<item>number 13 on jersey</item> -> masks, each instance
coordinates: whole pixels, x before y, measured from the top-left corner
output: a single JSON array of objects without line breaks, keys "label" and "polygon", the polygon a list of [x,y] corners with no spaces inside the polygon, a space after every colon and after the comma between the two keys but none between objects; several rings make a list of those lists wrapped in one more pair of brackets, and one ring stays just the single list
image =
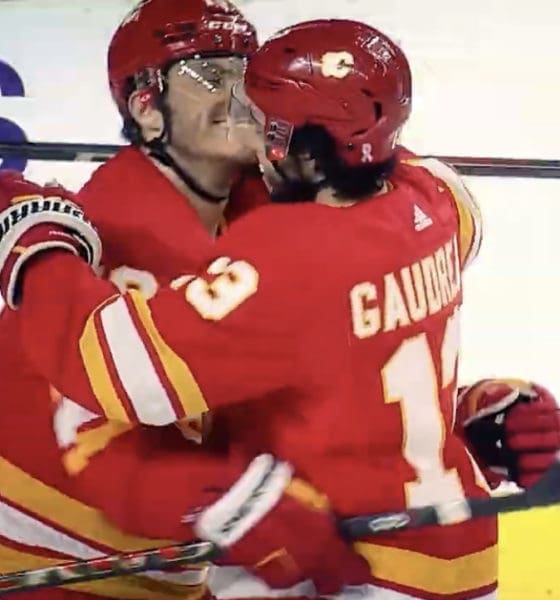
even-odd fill
[{"label": "number 13 on jersey", "polygon": [[[455,469],[446,469],[443,460],[443,450],[446,434],[446,429],[440,403],[440,394],[452,385],[449,391],[454,403],[456,402],[456,371],[459,341],[459,309],[447,319],[439,356],[434,356],[425,333],[407,339],[401,343],[381,371],[385,403],[399,403],[401,412],[403,429],[403,456],[416,473],[416,480],[405,484],[405,494],[408,507],[416,507],[465,498],[460,478]],[[478,485],[487,489],[484,479],[477,466],[471,458]],[[435,360],[441,361],[441,381],[438,381]],[[453,404],[453,417],[450,426],[454,426],[455,408]]]}]

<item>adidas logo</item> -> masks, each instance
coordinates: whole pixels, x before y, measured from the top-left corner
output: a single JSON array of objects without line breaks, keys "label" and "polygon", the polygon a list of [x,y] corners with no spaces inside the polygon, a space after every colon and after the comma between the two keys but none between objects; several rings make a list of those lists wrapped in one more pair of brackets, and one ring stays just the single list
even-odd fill
[{"label": "adidas logo", "polygon": [[432,219],[422,211],[422,210],[419,206],[415,204],[414,207],[414,227],[416,231],[421,231],[431,226],[433,223]]}]

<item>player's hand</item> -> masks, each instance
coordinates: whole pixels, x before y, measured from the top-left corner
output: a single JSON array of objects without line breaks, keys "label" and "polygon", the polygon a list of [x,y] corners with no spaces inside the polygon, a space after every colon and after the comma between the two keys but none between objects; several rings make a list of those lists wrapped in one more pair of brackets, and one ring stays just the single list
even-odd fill
[{"label": "player's hand", "polygon": [[46,251],[61,250],[68,251],[82,257],[94,266],[98,266],[101,254],[101,243],[95,230],[83,214],[72,193],[59,186],[50,186],[42,187],[26,180],[19,172],[11,171],[0,172],[0,292],[10,308],[17,308],[21,287],[21,277],[28,260]]},{"label": "player's hand", "polygon": [[465,440],[485,473],[491,485],[495,485],[505,478],[525,488],[535,483],[551,465],[560,449],[560,408],[554,396],[544,387],[532,383],[516,380],[484,380],[460,390],[457,417],[458,426],[462,427]]},{"label": "player's hand", "polygon": [[[259,455],[250,465],[238,481],[218,500],[201,513],[193,528],[198,537],[211,541],[226,549],[226,555],[215,564],[242,565],[274,588],[287,588],[307,579],[313,580],[319,595],[337,593],[343,585],[362,584],[370,577],[368,564],[338,537],[334,516],[326,504],[326,500],[317,493],[314,502],[301,501],[301,488],[307,489],[302,481],[292,479],[291,465],[277,461],[270,455]],[[292,492],[299,487],[299,494]]]}]

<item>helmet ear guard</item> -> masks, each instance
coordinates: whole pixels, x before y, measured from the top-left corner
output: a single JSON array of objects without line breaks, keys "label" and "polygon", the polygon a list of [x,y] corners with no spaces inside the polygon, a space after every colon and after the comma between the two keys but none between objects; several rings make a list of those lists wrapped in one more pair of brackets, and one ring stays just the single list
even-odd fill
[{"label": "helmet ear guard", "polygon": [[290,145],[294,130],[294,126],[289,122],[279,118],[273,117],[266,117],[265,139],[266,138],[265,144],[266,154],[268,159],[273,162],[283,160],[288,156]]}]

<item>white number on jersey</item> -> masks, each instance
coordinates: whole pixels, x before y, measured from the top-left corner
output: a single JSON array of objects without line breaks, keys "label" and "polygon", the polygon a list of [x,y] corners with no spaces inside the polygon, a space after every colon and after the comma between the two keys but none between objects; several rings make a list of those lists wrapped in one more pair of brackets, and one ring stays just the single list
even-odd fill
[{"label": "white number on jersey", "polygon": [[[381,372],[386,403],[400,402],[403,427],[403,456],[418,475],[416,481],[405,483],[405,493],[408,507],[416,507],[464,499],[464,493],[460,478],[455,469],[446,469],[443,463],[442,454],[446,431],[439,403],[439,391],[451,385],[456,386],[456,368],[459,344],[459,312],[457,308],[447,321],[441,350],[442,382],[438,382],[434,360],[425,333],[409,338],[402,343],[387,362]],[[471,457],[477,484],[487,490],[486,482]],[[452,392],[454,399],[456,395],[455,388]]]},{"label": "white number on jersey", "polygon": [[185,298],[204,319],[216,321],[224,318],[249,298],[257,291],[259,282],[259,275],[257,271],[250,263],[241,260],[233,261],[228,257],[220,257],[212,262],[207,271],[208,275],[216,276],[210,283],[201,277],[185,276],[180,277],[170,285],[177,290],[181,285],[185,285]]},{"label": "white number on jersey", "polygon": [[154,275],[148,271],[131,268],[127,266],[121,266],[111,271],[108,278],[110,281],[116,285],[121,293],[125,293],[131,289],[139,291],[145,298],[150,299],[155,295],[159,287],[158,283]]}]

